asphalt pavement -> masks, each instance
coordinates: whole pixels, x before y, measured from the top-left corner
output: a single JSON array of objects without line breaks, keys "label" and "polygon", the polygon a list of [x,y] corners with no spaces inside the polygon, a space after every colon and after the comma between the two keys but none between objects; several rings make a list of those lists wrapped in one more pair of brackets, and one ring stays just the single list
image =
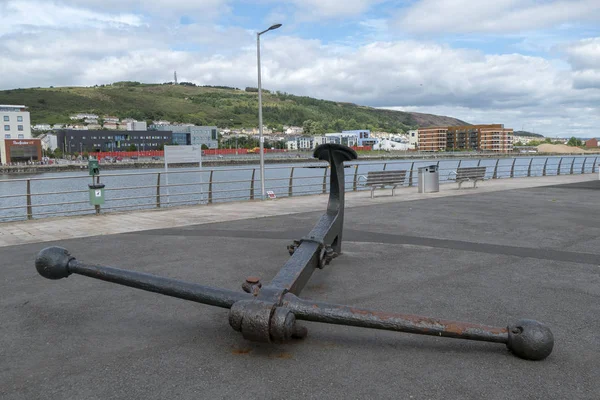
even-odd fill
[{"label": "asphalt pavement", "polygon": [[544,361],[526,361],[513,356],[503,345],[306,322],[308,338],[281,345],[251,343],[230,328],[227,311],[78,276],[53,282],[38,276],[33,264],[37,252],[50,244],[66,247],[80,260],[146,272],[236,290],[250,274],[268,281],[289,258],[285,245],[306,234],[323,210],[284,215],[19,245],[1,247],[0,314],[0,398],[9,399],[382,399],[599,399],[600,391],[600,180],[490,192],[472,190],[468,195],[436,197],[353,207],[346,209],[343,254],[324,270],[317,270],[302,293],[302,297],[374,309],[501,326],[525,317],[538,320],[551,327],[555,340],[554,352]]}]

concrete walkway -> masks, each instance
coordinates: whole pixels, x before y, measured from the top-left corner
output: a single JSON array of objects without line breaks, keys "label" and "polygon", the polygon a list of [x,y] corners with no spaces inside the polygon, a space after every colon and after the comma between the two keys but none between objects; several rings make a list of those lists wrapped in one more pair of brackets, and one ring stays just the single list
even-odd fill
[{"label": "concrete walkway", "polygon": [[[328,195],[311,195],[277,199],[278,200],[233,202],[215,204],[103,214],[99,216],[58,217],[36,220],[0,223],[0,247],[24,244],[149,230],[181,227],[202,224],[240,220],[324,210],[327,203]],[[483,193],[590,181],[599,179],[595,173],[594,174],[574,175],[490,180],[479,184],[477,189],[464,188],[458,191],[456,184],[442,184],[439,193],[420,194],[416,187],[404,188],[396,191],[396,196],[391,197],[391,190],[376,190],[374,199],[370,199],[370,191],[346,192],[346,207],[348,208],[451,196],[464,196]]]}]

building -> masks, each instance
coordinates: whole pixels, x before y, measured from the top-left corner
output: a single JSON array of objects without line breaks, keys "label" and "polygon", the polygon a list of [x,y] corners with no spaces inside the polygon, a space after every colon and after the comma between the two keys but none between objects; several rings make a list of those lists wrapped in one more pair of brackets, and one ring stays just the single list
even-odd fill
[{"label": "building", "polygon": [[447,140],[448,128],[444,127],[432,127],[430,128],[422,128],[418,130],[418,149],[421,151],[436,151],[445,150],[447,146]]},{"label": "building", "polygon": [[58,143],[56,134],[51,133],[48,133],[40,135],[39,139],[41,140],[42,149],[46,151],[53,151],[58,147]]},{"label": "building", "polygon": [[409,144],[405,142],[402,142],[385,139],[381,139],[377,144],[373,145],[372,150],[393,151],[405,151],[409,149]]},{"label": "building", "polygon": [[96,121],[99,117],[99,116],[95,114],[83,113],[78,113],[78,114],[70,116],[70,120],[74,120],[95,119]]},{"label": "building", "polygon": [[356,135],[356,145],[361,147],[368,146],[372,146],[378,143],[378,139],[372,138],[370,134],[370,130],[346,130],[341,133],[345,135]]},{"label": "building", "polygon": [[117,130],[118,128],[118,124],[115,122],[105,122],[103,126],[106,129],[113,130]]},{"label": "building", "polygon": [[146,151],[147,150],[157,150],[165,145],[172,144],[174,134],[170,131],[125,131],[89,130],[85,131],[75,130],[60,130],[56,132],[57,140],[57,145],[64,153],[71,154],[78,152],[121,151],[127,151],[135,146],[136,150]]},{"label": "building", "polygon": [[40,131],[48,131],[52,129],[52,126],[49,124],[37,124],[31,127],[31,130]]},{"label": "building", "polygon": [[418,132],[420,131],[416,130],[409,130],[408,132],[409,146],[410,149],[417,149],[418,147],[418,139],[419,137]]},{"label": "building", "polygon": [[357,146],[358,136],[352,133],[326,133],[325,136],[327,140],[327,143],[342,144],[350,147]]},{"label": "building", "polygon": [[39,161],[41,158],[41,143],[39,139],[34,139],[31,133],[30,114],[25,105],[0,105],[0,122],[3,136],[0,139],[0,164],[6,164],[18,162]]},{"label": "building", "polygon": [[106,122],[113,123],[119,123],[120,121],[121,120],[117,117],[113,116],[104,116],[103,119],[106,124]]},{"label": "building", "polygon": [[507,129],[501,124],[496,125],[482,126],[478,127],[478,133],[479,137],[478,142],[478,150],[482,151],[505,152],[513,152],[513,129]]},{"label": "building", "polygon": [[127,131],[146,131],[147,129],[147,123],[144,121],[126,121]]},{"label": "building", "polygon": [[597,138],[592,138],[585,141],[585,147],[593,148],[597,148],[599,146],[599,142]]},{"label": "building", "polygon": [[182,145],[204,145],[210,149],[218,149],[218,131],[216,126],[172,125],[154,125],[151,125],[150,129],[155,131],[170,131],[174,134],[172,136],[173,144]]},{"label": "building", "polygon": [[440,127],[420,128],[417,133],[418,149],[421,151],[439,151],[443,150],[456,151],[482,151],[509,152],[513,150],[513,129],[507,129],[501,124],[491,124],[489,125],[478,125],[458,126]]},{"label": "building", "polygon": [[318,146],[322,144],[326,144],[327,142],[327,138],[324,136],[313,136],[313,147],[311,148],[315,148]]},{"label": "building", "polygon": [[303,133],[303,127],[291,126],[284,126],[284,133],[287,135],[298,135]]},{"label": "building", "polygon": [[291,139],[287,141],[286,142],[286,147],[288,151],[291,151],[298,150],[298,140],[296,139]]}]

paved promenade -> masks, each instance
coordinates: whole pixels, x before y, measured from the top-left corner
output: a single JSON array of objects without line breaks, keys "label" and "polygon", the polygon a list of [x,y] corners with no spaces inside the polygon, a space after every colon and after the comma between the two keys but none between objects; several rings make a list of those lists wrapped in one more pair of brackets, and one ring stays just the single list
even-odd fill
[{"label": "paved promenade", "polygon": [[556,339],[553,353],[541,362],[524,361],[510,354],[504,345],[305,322],[309,337],[286,344],[259,344],[246,341],[228,325],[228,311],[78,276],[52,282],[39,276],[32,264],[38,251],[49,245],[66,246],[77,259],[239,291],[245,276],[259,276],[267,283],[289,258],[285,245],[307,233],[324,211],[327,196],[298,197],[265,202],[232,203],[176,209],[0,224],[3,246],[0,250],[0,400],[175,399],[500,399],[599,399],[600,387],[600,198],[600,181],[594,175],[487,181],[478,190],[455,190],[456,185],[444,185],[441,193],[419,195],[415,189],[401,189],[393,199],[387,190],[371,201],[368,193],[349,193],[345,221],[343,254],[322,270],[316,270],[301,297],[383,311],[393,311],[503,327],[524,317],[538,320],[550,326]]},{"label": "paved promenade", "polygon": [[[201,224],[231,221],[325,210],[328,194],[315,196],[302,196],[265,201],[254,201],[236,202],[165,209],[103,214],[99,216],[59,217],[28,221],[0,223],[0,247],[21,244],[140,231],[152,229],[170,228]],[[477,193],[487,193],[506,190],[545,186],[566,183],[596,180],[597,174],[587,174],[493,180],[480,183],[478,188],[457,190],[457,184],[440,185],[440,193],[419,194],[416,187],[398,189],[392,198],[390,189],[376,190],[376,198],[371,200],[369,191],[353,192],[346,193],[346,208],[359,207],[452,196],[464,196]]]}]

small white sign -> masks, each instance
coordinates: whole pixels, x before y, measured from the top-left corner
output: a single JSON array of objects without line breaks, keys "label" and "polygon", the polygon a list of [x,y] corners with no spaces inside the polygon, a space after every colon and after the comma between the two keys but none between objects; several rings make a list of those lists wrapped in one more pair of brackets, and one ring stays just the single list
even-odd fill
[{"label": "small white sign", "polygon": [[190,145],[184,146],[171,145],[167,146],[164,146],[164,150],[165,164],[180,163],[201,163],[201,146],[197,145]]},{"label": "small white sign", "polygon": [[102,194],[101,190],[95,190],[95,197],[101,197],[101,192]]},{"label": "small white sign", "polygon": [[276,199],[276,193],[275,195],[274,191],[267,191],[267,194],[270,199]]}]

